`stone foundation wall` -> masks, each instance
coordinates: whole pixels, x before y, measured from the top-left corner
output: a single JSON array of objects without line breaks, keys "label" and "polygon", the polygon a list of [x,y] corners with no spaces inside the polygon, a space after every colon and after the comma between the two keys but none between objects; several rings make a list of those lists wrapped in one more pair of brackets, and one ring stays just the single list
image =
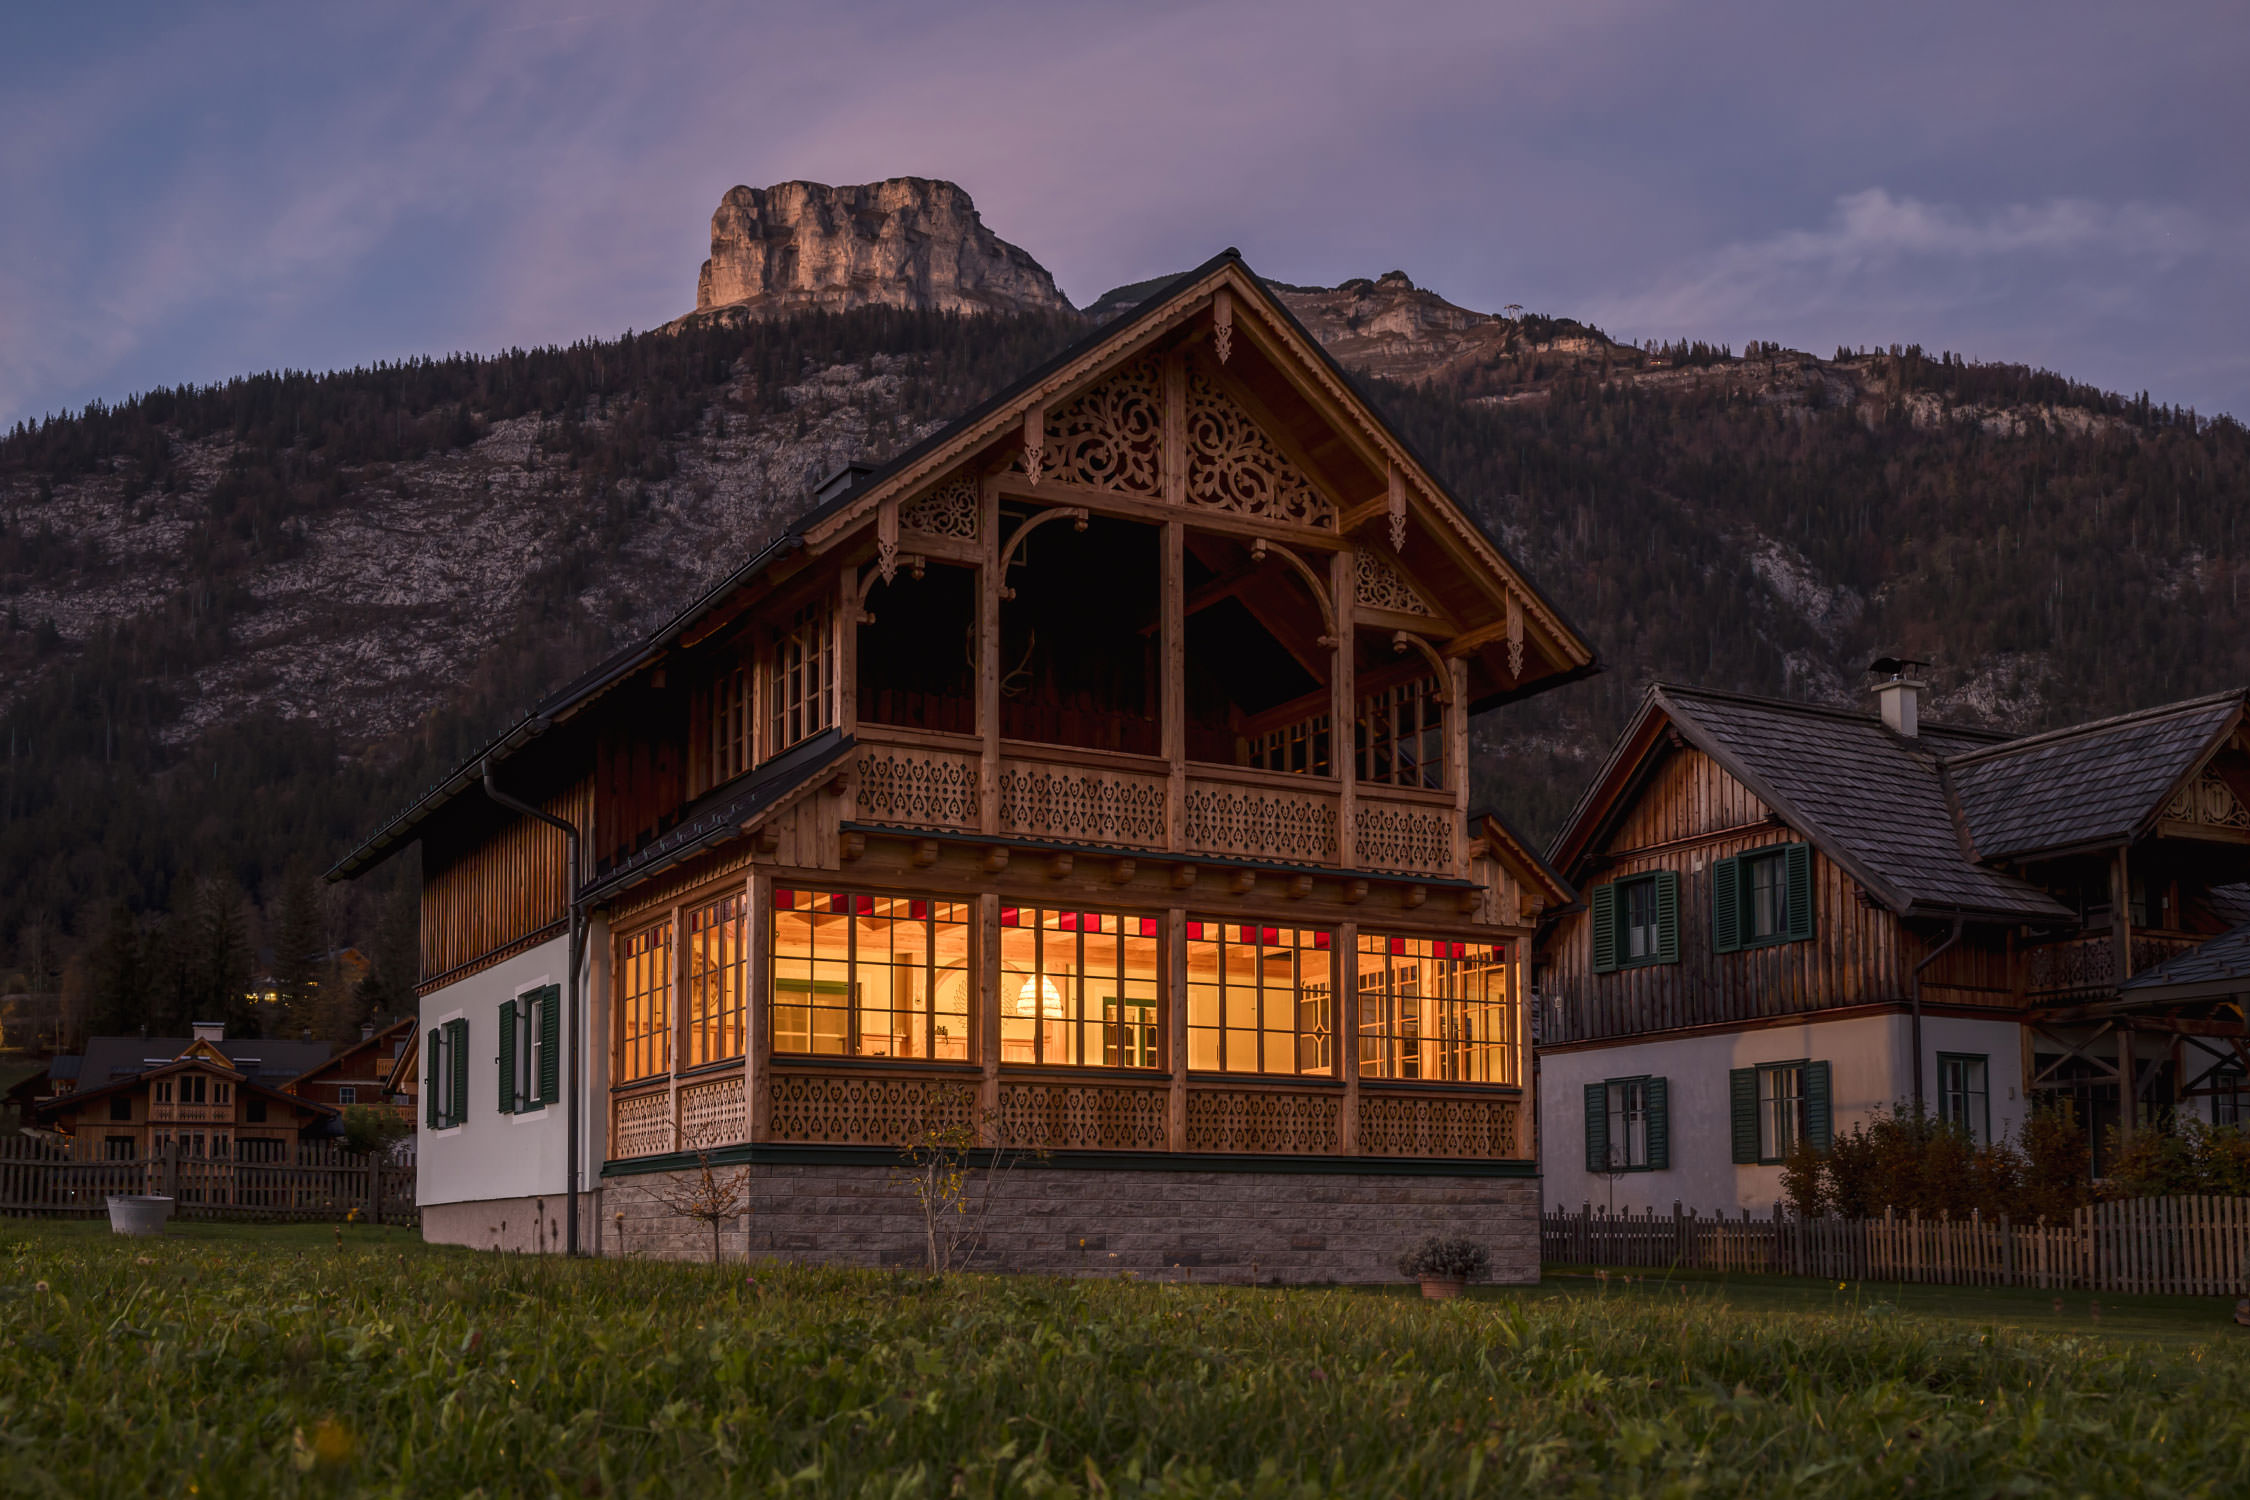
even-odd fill
[{"label": "stone foundation wall", "polygon": [[[1469,1237],[1489,1247],[1494,1281],[1530,1284],[1539,1278],[1538,1181],[1531,1178],[1353,1173],[1077,1169],[1044,1164],[1012,1168],[994,1184],[976,1268],[1053,1274],[1120,1273],[1225,1281],[1370,1283],[1400,1280],[1392,1264],[1400,1250],[1429,1234]],[[852,1165],[758,1164],[714,1169],[721,1179],[742,1172],[749,1212],[721,1230],[720,1253],[728,1261],[765,1258],[869,1267],[925,1265],[926,1225],[912,1190],[891,1167]],[[690,1259],[711,1256],[710,1228],[666,1207],[694,1187],[693,1172],[609,1177],[601,1190],[600,1253]]]}]

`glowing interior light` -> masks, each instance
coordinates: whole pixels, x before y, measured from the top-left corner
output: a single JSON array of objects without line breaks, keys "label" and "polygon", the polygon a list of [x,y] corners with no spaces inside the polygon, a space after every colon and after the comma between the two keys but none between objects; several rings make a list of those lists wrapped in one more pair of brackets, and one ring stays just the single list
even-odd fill
[{"label": "glowing interior light", "polygon": [[1047,1020],[1067,1019],[1063,995],[1051,979],[1040,977],[1027,977],[1019,991],[1016,1004],[1017,1014],[1024,1016],[1041,1016]]}]

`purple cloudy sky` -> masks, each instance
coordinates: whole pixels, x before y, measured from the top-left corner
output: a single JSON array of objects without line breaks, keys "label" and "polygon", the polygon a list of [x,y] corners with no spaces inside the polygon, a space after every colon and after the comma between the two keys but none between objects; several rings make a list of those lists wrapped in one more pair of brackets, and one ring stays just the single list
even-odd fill
[{"label": "purple cloudy sky", "polygon": [[1570,3],[892,4],[845,0],[794,6],[606,0],[480,6],[293,4],[13,6],[0,29],[0,423],[172,381],[602,335],[655,324],[690,308],[712,208],[729,185],[927,174],[962,182],[996,231],[1034,252],[1076,301],[1239,245],[1265,275],[1320,283],[1399,267],[1460,303],[1578,315],[1627,338],[1777,339],[1800,348],[1900,341],[2032,363],[2205,411],[2250,412],[2250,6],[2214,3]]}]

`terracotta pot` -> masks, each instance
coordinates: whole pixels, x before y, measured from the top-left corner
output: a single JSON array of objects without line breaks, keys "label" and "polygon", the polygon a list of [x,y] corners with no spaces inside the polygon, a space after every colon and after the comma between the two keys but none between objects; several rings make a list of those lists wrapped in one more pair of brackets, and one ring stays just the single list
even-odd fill
[{"label": "terracotta pot", "polygon": [[1442,1300],[1458,1298],[1465,1283],[1462,1278],[1424,1277],[1420,1279],[1421,1294],[1425,1299]]}]

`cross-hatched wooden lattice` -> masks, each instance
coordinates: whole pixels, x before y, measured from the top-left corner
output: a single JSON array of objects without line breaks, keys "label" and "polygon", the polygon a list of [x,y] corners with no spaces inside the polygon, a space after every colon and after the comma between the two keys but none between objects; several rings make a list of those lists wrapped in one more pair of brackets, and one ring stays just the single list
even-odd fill
[{"label": "cross-hatched wooden lattice", "polygon": [[1340,1096],[1331,1091],[1309,1092],[1192,1089],[1187,1099],[1187,1143],[1189,1150],[1276,1154],[1331,1154],[1339,1149]]},{"label": "cross-hatched wooden lattice", "polygon": [[1167,1092],[1164,1088],[1087,1084],[1020,1082],[1000,1086],[1000,1114],[1004,1143],[1013,1148],[1159,1150],[1167,1149]]},{"label": "cross-hatched wooden lattice", "polygon": [[672,1137],[669,1093],[659,1090],[619,1099],[614,1106],[612,1153],[614,1157],[623,1158],[658,1154],[672,1149]]},{"label": "cross-hatched wooden lattice", "polygon": [[1452,869],[1452,845],[1449,815],[1435,809],[1386,805],[1362,802],[1356,810],[1356,849],[1361,864],[1370,869],[1411,873],[1445,874]]},{"label": "cross-hatched wooden lattice", "polygon": [[973,1083],[927,1078],[884,1078],[777,1072],[772,1079],[770,1093],[770,1138],[779,1141],[909,1146],[930,1132],[975,1124],[977,1091]]},{"label": "cross-hatched wooden lattice", "polygon": [[1324,863],[1337,858],[1337,809],[1327,798],[1208,783],[1191,783],[1186,793],[1186,836],[1189,847],[1201,852]]},{"label": "cross-hatched wooden lattice", "polygon": [[1359,1149],[1366,1155],[1453,1158],[1511,1158],[1519,1155],[1516,1146],[1519,1105],[1516,1100],[1362,1093],[1359,1103]]},{"label": "cross-hatched wooden lattice", "polygon": [[694,1150],[749,1140],[747,1101],[743,1078],[738,1074],[681,1085],[679,1092],[679,1138],[682,1149]]}]

